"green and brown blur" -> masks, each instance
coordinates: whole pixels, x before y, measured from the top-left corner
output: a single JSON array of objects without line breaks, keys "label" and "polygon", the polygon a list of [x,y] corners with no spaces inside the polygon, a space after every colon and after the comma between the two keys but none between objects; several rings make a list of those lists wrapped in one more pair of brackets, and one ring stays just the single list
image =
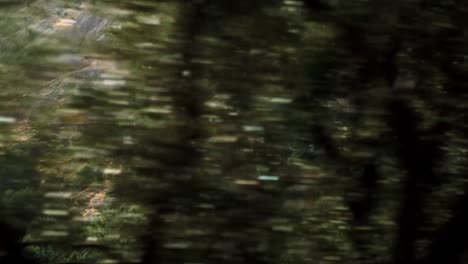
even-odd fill
[{"label": "green and brown blur", "polygon": [[204,264],[457,264],[468,263],[468,2],[456,0],[235,0],[0,0],[0,264],[32,263],[41,264],[79,263]]}]

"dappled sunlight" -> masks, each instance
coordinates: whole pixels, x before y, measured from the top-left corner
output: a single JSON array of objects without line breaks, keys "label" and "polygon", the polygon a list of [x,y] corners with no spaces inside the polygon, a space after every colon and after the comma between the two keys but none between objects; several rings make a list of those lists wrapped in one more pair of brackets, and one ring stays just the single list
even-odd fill
[{"label": "dappled sunlight", "polygon": [[463,3],[399,1],[316,1],[294,0],[237,1],[182,1],[32,0],[0,3],[0,216],[0,263],[78,263],[207,264],[216,263],[305,264],[364,263],[407,264],[466,263],[467,214],[464,208],[468,199],[466,181],[468,142],[466,120],[466,48],[468,44],[463,22],[467,12]]}]

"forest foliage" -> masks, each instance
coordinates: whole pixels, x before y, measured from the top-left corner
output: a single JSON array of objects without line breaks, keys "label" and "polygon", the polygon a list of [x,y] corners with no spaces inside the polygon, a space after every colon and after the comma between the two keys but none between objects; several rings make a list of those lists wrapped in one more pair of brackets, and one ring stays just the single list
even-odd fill
[{"label": "forest foliage", "polygon": [[111,1],[103,0],[0,1],[0,231],[0,263],[220,263],[406,263],[410,264],[465,263],[467,259],[468,218],[466,184],[467,160],[466,89],[468,5],[462,1],[418,1],[266,0],[262,1],[168,0]]}]

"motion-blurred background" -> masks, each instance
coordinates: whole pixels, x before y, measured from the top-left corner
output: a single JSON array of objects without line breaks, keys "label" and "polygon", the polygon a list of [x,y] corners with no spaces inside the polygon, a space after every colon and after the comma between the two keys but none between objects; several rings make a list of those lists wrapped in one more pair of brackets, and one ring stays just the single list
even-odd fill
[{"label": "motion-blurred background", "polygon": [[394,264],[468,263],[467,123],[468,93],[468,5],[465,1],[385,0],[244,0],[230,1],[208,0],[5,0],[0,2],[0,263],[92,263],[199,264],[222,263],[276,264],[383,263]]}]

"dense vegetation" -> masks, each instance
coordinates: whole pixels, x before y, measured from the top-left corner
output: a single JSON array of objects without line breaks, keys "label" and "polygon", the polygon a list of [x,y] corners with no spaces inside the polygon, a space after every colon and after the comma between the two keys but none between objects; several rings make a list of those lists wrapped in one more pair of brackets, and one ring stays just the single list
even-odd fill
[{"label": "dense vegetation", "polygon": [[227,1],[209,0],[121,0],[26,0],[22,1],[0,1],[0,229],[0,263],[299,263],[376,263],[399,264],[465,263],[468,259],[467,162],[468,129],[466,122],[468,35],[465,28],[468,16],[468,4],[457,0],[436,1],[252,0]]}]

